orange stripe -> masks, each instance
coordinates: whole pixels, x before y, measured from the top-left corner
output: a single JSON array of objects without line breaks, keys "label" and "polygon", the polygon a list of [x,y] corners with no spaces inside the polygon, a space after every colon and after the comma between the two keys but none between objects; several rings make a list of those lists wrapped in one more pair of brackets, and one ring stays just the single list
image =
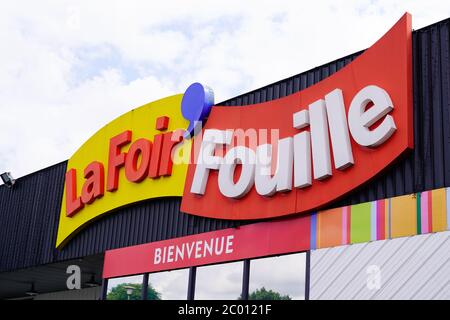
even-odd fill
[{"label": "orange stripe", "polygon": [[408,195],[404,196],[396,197],[391,199],[391,237],[394,238],[407,236],[416,235],[417,231],[417,203],[415,195]]},{"label": "orange stripe", "polygon": [[343,208],[336,208],[322,211],[318,214],[319,218],[318,227],[318,248],[332,247],[341,245],[342,237],[342,214]]},{"label": "orange stripe", "polygon": [[447,226],[446,207],[446,191],[444,187],[443,189],[439,189],[431,191],[432,217],[431,225],[432,227],[432,232],[436,232],[445,231]]}]

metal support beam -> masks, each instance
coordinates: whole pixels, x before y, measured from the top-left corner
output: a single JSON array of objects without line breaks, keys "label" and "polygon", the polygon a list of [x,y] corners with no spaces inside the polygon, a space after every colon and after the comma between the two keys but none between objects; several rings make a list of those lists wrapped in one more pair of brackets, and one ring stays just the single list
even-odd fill
[{"label": "metal support beam", "polygon": [[309,300],[310,298],[310,285],[311,259],[311,251],[307,251],[306,253],[306,257],[305,276],[305,300]]},{"label": "metal support beam", "polygon": [[188,290],[187,295],[187,300],[194,300],[195,292],[196,276],[196,272],[197,268],[195,267],[190,267],[189,270]]},{"label": "metal support beam", "polygon": [[102,279],[102,283],[101,292],[100,300],[107,300],[107,295],[108,283],[108,279]]},{"label": "metal support beam", "polygon": [[148,294],[148,287],[149,273],[144,273],[143,276],[142,285],[141,296],[141,300],[147,300]]},{"label": "metal support beam", "polygon": [[250,267],[250,261],[251,260],[247,259],[243,261],[243,273],[242,292],[241,294],[242,300],[248,300],[249,298],[249,287]]}]

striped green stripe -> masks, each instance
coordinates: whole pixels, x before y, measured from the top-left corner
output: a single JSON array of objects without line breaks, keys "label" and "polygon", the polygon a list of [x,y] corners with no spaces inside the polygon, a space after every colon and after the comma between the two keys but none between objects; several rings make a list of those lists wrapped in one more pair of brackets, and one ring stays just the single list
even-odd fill
[{"label": "striped green stripe", "polygon": [[351,220],[350,224],[351,226],[350,239],[351,243],[355,243],[368,242],[371,240],[371,202],[367,202],[369,203],[364,203],[356,205],[351,206]]},{"label": "striped green stripe", "polygon": [[417,193],[416,195],[417,207],[417,234],[421,234],[421,193]]}]

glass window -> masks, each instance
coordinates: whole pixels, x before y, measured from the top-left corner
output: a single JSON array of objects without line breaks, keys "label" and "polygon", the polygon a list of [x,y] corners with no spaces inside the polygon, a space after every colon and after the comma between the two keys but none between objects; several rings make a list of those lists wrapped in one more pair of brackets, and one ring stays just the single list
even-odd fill
[{"label": "glass window", "polygon": [[141,293],[143,277],[141,274],[136,276],[122,277],[110,279],[108,281],[107,300],[141,300]]},{"label": "glass window", "polygon": [[180,270],[176,270],[164,272],[154,273],[149,275],[149,290],[151,289],[158,293],[160,300],[186,300],[187,296],[188,281],[189,275],[189,269],[182,269]]},{"label": "glass window", "polygon": [[289,255],[251,260],[250,269],[249,296],[249,300],[304,300],[305,278],[305,253],[299,253]]},{"label": "glass window", "polygon": [[195,300],[203,300],[208,299],[213,300],[224,299],[235,300],[239,298],[241,294],[242,288],[243,266],[243,261],[216,265],[201,267],[197,267],[195,294]]}]

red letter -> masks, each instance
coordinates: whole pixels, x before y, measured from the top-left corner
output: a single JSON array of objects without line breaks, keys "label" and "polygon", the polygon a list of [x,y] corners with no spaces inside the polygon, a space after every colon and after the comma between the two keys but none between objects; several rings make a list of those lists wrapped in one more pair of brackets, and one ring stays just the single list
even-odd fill
[{"label": "red letter", "polygon": [[103,196],[104,192],[104,168],[102,163],[94,161],[85,168],[84,172],[84,176],[86,180],[82,188],[81,199],[84,204],[88,204],[92,203],[95,199]]},{"label": "red letter", "polygon": [[[150,141],[142,138],[135,141],[130,147],[126,158],[125,167],[125,174],[127,178],[131,182],[139,182],[143,180],[147,175],[149,166],[151,151],[151,146],[152,146]],[[138,167],[138,161],[141,154],[141,161]]]},{"label": "red letter", "polygon": [[119,168],[123,166],[125,162],[126,153],[120,153],[121,147],[127,144],[131,141],[131,136],[132,134],[130,130],[127,130],[116,136],[110,139],[109,157],[108,168],[107,187],[107,191],[111,192],[117,190],[118,186]]},{"label": "red letter", "polygon": [[169,121],[169,117],[165,116],[164,116],[157,118],[156,123],[156,129],[160,131],[163,131],[167,130]]},{"label": "red letter", "polygon": [[170,176],[172,172],[173,161],[172,158],[172,151],[175,145],[181,142],[183,139],[184,130],[177,130],[174,132],[164,134],[164,141],[162,150],[161,161],[159,171],[159,176]]},{"label": "red letter", "polygon": [[156,178],[159,176],[158,174],[161,155],[161,151],[163,143],[163,134],[158,134],[154,136],[154,140],[153,147],[150,164],[148,176],[150,178]]},{"label": "red letter", "polygon": [[79,210],[83,208],[83,204],[80,197],[77,197],[76,174],[76,169],[70,169],[66,174],[65,178],[66,190],[66,216],[71,217],[76,214]]}]

